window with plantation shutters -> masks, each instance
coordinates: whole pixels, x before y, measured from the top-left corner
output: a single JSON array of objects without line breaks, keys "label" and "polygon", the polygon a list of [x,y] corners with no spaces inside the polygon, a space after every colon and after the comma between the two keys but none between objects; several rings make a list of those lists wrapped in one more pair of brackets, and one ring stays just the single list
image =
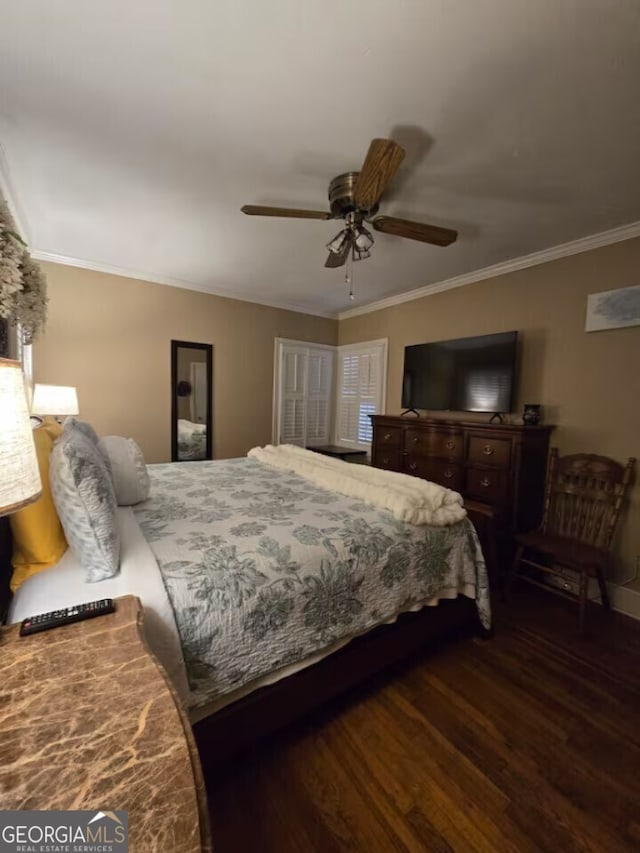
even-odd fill
[{"label": "window with plantation shutters", "polygon": [[281,405],[282,409],[280,428],[279,443],[287,443],[304,445],[306,425],[306,389],[307,353],[305,349],[292,347],[283,352],[281,373],[282,379]]},{"label": "window with plantation shutters", "polygon": [[275,361],[274,426],[274,442],[294,444],[301,446],[325,445],[329,442],[332,407],[334,348],[329,346],[312,345],[277,339]]},{"label": "window with plantation shutters", "polygon": [[384,412],[387,344],[384,340],[350,345],[338,348],[338,387],[336,413],[336,443],[357,447],[368,447],[372,440],[372,425],[369,415]]},{"label": "window with plantation shutters", "polygon": [[332,396],[333,374],[333,361],[334,355],[331,350],[316,350],[310,349],[308,354],[307,371],[307,416],[306,445],[322,445],[329,443],[329,436]]}]

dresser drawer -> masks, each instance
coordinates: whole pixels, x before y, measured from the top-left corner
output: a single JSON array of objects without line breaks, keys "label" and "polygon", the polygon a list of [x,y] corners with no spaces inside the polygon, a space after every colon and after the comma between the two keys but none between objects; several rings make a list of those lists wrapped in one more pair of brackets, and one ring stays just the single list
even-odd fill
[{"label": "dresser drawer", "polygon": [[492,505],[500,505],[506,501],[508,484],[507,471],[487,468],[467,468],[465,493],[471,497]]},{"label": "dresser drawer", "polygon": [[373,455],[373,466],[379,468],[396,471],[402,471],[402,456],[399,450],[389,449],[382,447],[375,447]]},{"label": "dresser drawer", "polygon": [[430,453],[431,443],[431,435],[428,431],[416,429],[406,429],[404,436],[404,451],[411,453],[416,453],[425,455]]},{"label": "dresser drawer", "polygon": [[403,473],[422,478],[428,478],[428,469],[429,461],[419,455],[409,453],[402,456],[402,469]]},{"label": "dresser drawer", "polygon": [[434,435],[432,439],[431,451],[434,456],[450,459],[462,459],[464,454],[464,443],[462,435]]},{"label": "dresser drawer", "polygon": [[504,468],[508,467],[510,463],[511,442],[507,439],[495,438],[488,438],[477,436],[471,436],[469,440],[468,453],[468,462],[494,466]]},{"label": "dresser drawer", "polygon": [[393,426],[376,426],[374,438],[374,443],[377,448],[396,448],[400,450],[402,438],[402,428]]},{"label": "dresser drawer", "polygon": [[428,479],[445,487],[457,491],[462,491],[464,484],[464,470],[462,465],[444,460],[439,460],[433,459],[429,461],[428,470],[426,475]]}]

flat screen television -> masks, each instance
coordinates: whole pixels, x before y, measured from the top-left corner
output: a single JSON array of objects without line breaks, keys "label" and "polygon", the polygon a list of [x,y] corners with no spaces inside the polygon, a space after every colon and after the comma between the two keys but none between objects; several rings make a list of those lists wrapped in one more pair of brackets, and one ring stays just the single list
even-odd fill
[{"label": "flat screen television", "polygon": [[516,355],[517,349],[517,331],[408,346],[405,350],[402,396],[402,405],[406,410],[419,409],[503,413],[511,412],[514,395]]}]

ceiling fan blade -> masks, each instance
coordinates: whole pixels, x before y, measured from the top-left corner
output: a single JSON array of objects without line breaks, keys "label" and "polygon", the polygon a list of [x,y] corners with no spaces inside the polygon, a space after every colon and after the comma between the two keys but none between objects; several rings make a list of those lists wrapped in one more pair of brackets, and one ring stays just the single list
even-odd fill
[{"label": "ceiling fan blade", "polygon": [[371,223],[375,231],[441,246],[448,246],[457,239],[457,231],[432,225],[414,222],[393,217],[378,216]]},{"label": "ceiling fan blade", "polygon": [[377,204],[385,189],[398,170],[405,156],[405,152],[403,148],[391,139],[373,139],[371,143],[364,162],[357,179],[354,191],[354,197],[357,207],[366,210],[370,210]]},{"label": "ceiling fan blade", "polygon": [[342,266],[345,264],[352,246],[351,240],[347,239],[343,248],[339,253],[330,252],[324,266],[327,268],[337,268]]},{"label": "ceiling fan blade", "polygon": [[242,212],[248,215],[255,215],[277,217],[281,217],[311,219],[327,220],[332,218],[330,212],[299,209],[295,209],[275,207],[250,205],[246,205],[241,208]]}]

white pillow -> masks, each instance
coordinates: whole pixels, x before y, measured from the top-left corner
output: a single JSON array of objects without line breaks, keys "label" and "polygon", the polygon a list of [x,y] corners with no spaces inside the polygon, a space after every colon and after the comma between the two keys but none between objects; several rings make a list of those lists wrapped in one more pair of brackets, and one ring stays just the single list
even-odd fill
[{"label": "white pillow", "polygon": [[118,506],[127,506],[139,503],[148,498],[150,489],[150,479],[141,449],[133,439],[119,436],[105,436],[99,440],[98,445],[103,455],[110,465],[117,502]]}]

